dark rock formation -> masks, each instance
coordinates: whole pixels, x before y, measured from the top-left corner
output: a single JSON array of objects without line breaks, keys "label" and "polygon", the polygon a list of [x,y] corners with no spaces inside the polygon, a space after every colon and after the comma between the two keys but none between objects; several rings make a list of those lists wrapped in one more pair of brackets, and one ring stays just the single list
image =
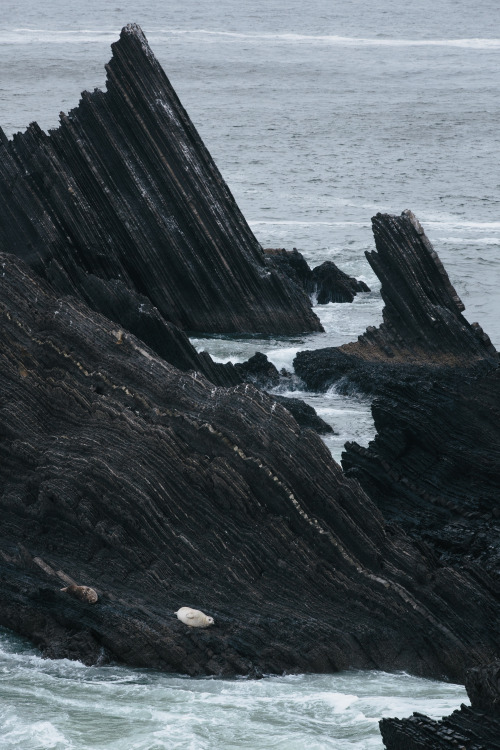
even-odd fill
[{"label": "dark rock formation", "polygon": [[[60,299],[17,258],[0,256],[0,490],[0,623],[31,638],[48,656],[70,656],[92,664],[107,658],[191,674],[328,671],[350,667],[408,669],[415,673],[462,679],[466,667],[492,659],[500,646],[499,612],[488,582],[438,565],[396,528],[386,529],[381,515],[354,480],[345,477],[319,438],[309,430],[301,431],[287,410],[249,384],[219,389],[200,375],[180,373],[137,339],[73,298]],[[180,606],[192,606],[215,618],[216,625],[206,630],[189,630],[173,616]],[[99,600],[91,606],[59,590],[76,582],[95,589]]]},{"label": "dark rock formation", "polygon": [[477,366],[498,364],[498,356],[488,337],[477,324],[469,324],[462,314],[464,307],[452,285],[444,268],[418,221],[410,211],[404,211],[400,217],[378,214],[372,220],[377,251],[366,252],[367,259],[382,283],[381,294],[384,301],[383,322],[378,328],[371,327],[355,342],[339,347],[299,353],[294,363],[295,370],[312,390],[325,389],[342,378],[346,378],[367,392],[376,393],[388,382],[395,382],[405,375],[413,374],[417,378],[423,373],[438,373],[454,369],[473,371]]},{"label": "dark rock formation", "polygon": [[319,434],[330,434],[334,432],[332,426],[322,419],[311,405],[307,403],[302,399],[275,394],[270,394],[272,398],[286,408],[292,415],[300,427],[314,430]]},{"label": "dark rock formation", "polygon": [[353,385],[377,396],[372,407],[377,436],[367,449],[348,442],[342,461],[347,474],[357,478],[387,519],[399,521],[411,535],[430,544],[446,564],[476,563],[496,574],[500,564],[499,525],[500,457],[500,373],[497,354],[478,324],[469,324],[462,315],[463,306],[422,229],[410,211],[399,217],[377,215],[373,221],[377,252],[366,255],[382,282],[382,293],[385,303],[382,326],[370,329],[356,342],[339,348],[297,354],[295,369],[311,388],[326,387],[341,377],[344,389]]},{"label": "dark rock formation", "polygon": [[407,719],[381,719],[380,726],[385,746],[389,750],[500,750],[500,661],[489,665],[468,670],[466,677],[466,687],[471,703],[471,707],[464,706],[439,722],[417,712]]},{"label": "dark rock formation", "polygon": [[214,362],[207,352],[198,353],[185,333],[176,326],[164,319],[146,296],[138,294],[119,280],[106,281],[90,273],[79,272],[73,293],[124,329],[124,333],[132,331],[166,361],[183,371],[195,370],[201,373],[216,385],[227,387],[241,383],[242,379],[231,363],[222,364]]},{"label": "dark rock formation", "polygon": [[256,352],[253,356],[243,363],[236,363],[234,366],[236,371],[243,381],[252,383],[260,388],[271,388],[277,386],[280,381],[280,375],[276,367],[268,360],[267,356],[260,352]]},{"label": "dark rock formation", "polygon": [[317,295],[317,304],[326,304],[330,302],[352,302],[357,292],[369,292],[370,288],[362,281],[358,280],[342,271],[332,261],[326,261],[312,270],[303,257],[295,248],[291,252],[284,249],[264,249],[266,254],[269,264],[290,277],[297,285],[302,286],[307,293]]},{"label": "dark rock formation", "polygon": [[[264,253],[239,210],[229,190],[138,26],[130,25],[123,29],[119,41],[112,45],[113,56],[107,68],[107,91],[84,92],[78,106],[67,115],[62,114],[60,127],[46,135],[35,123],[10,141],[0,132],[0,250],[18,254],[63,294],[80,294],[93,309],[108,314],[103,286],[84,280],[89,273],[105,282],[119,282],[134,295],[146,297],[162,318],[185,330],[212,332],[268,332],[286,334],[323,329],[306,294],[285,276],[267,265]],[[145,317],[137,331],[129,319],[130,330],[144,339]],[[157,319],[154,315],[153,332],[148,338],[157,337]]]},{"label": "dark rock formation", "polygon": [[326,261],[313,269],[309,283],[309,292],[317,295],[317,300],[318,304],[326,304],[332,302],[353,302],[355,295],[359,292],[369,292],[370,288],[362,281],[358,280],[342,271],[332,261]]}]

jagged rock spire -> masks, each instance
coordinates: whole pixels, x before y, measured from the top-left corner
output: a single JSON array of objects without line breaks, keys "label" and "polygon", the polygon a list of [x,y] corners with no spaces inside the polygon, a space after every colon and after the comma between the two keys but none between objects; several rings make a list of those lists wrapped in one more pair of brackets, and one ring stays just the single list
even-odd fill
[{"label": "jagged rock spire", "polygon": [[221,175],[137,24],[124,27],[118,41],[112,45],[113,55],[107,67],[107,91],[84,92],[78,107],[62,117],[60,127],[46,135],[35,123],[10,141],[0,138],[0,250],[17,253],[52,282],[60,292],[78,293],[95,309],[101,310],[101,299],[82,292],[82,275],[119,281],[138,294],[147,296],[163,317],[183,329],[212,332],[270,332],[287,334],[307,330],[322,330],[306,294],[281,273],[266,264],[264,253],[241,213]]}]

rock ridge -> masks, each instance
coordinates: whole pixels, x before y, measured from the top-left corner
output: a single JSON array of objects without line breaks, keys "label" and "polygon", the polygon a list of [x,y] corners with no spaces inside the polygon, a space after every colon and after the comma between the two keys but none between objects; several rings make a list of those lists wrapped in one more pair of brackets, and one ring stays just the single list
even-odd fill
[{"label": "rock ridge", "polygon": [[[499,648],[499,614],[490,582],[440,565],[395,527],[386,527],[380,513],[354,480],[344,476],[319,438],[309,430],[301,431],[289,412],[250,384],[218,388],[197,373],[181,373],[134,337],[72,297],[60,298],[16,257],[0,255],[0,333],[3,344],[0,359],[0,470],[2,525],[0,529],[0,623],[32,639],[48,656],[76,658],[92,664],[106,659],[190,674],[254,674],[308,671],[329,672],[350,667],[410,670],[418,674],[462,679],[466,667],[492,659]],[[182,605],[199,609],[215,619],[215,627],[192,632],[173,616]],[[74,583],[94,589],[98,600],[90,606],[59,590]]]},{"label": "rock ridge", "polygon": [[306,294],[285,275],[267,265],[263,251],[249,227],[221,175],[137,24],[128,24],[112,47],[113,55],[107,67],[106,91],[84,92],[78,107],[60,117],[60,127],[45,134],[35,122],[23,133],[16,134],[11,141],[0,135],[0,198],[3,207],[0,223],[0,250],[18,254],[61,293],[81,295],[90,307],[106,314],[102,287],[84,283],[88,274],[108,282],[121,283],[134,295],[147,298],[163,319],[186,331],[226,333],[241,331],[286,334],[323,329]]},{"label": "rock ridge", "polygon": [[372,411],[377,435],[366,449],[353,442],[346,444],[341,462],[348,476],[355,476],[389,521],[400,523],[411,536],[428,544],[444,563],[462,566],[474,565],[498,579],[500,564],[498,494],[500,490],[500,374],[498,354],[478,324],[469,324],[462,314],[464,308],[436,253],[412,212],[406,211],[398,217],[379,214],[372,220],[377,251],[366,255],[382,283],[383,323],[377,328],[372,327],[355,342],[340,347],[299,353],[294,363],[296,371],[311,388],[325,388],[337,381],[345,390],[353,387],[374,396]]}]

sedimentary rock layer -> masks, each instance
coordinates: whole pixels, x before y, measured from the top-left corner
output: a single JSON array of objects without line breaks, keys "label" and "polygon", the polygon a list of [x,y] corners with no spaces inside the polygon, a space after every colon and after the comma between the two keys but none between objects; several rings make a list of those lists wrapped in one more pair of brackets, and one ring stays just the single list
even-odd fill
[{"label": "sedimentary rock layer", "polygon": [[296,371],[313,390],[325,389],[333,383],[345,377],[367,392],[377,393],[386,381],[392,382],[401,378],[403,374],[437,373],[454,368],[472,371],[485,362],[497,366],[498,355],[489,338],[477,323],[471,325],[462,315],[464,306],[453,287],[443,266],[417,219],[410,211],[405,211],[399,216],[377,214],[372,220],[376,251],[366,252],[366,257],[381,282],[381,295],[384,301],[383,322],[378,328],[372,326],[354,342],[339,347],[300,352],[294,363]]},{"label": "sedimentary rock layer", "polygon": [[[2,524],[0,528],[0,623],[31,638],[47,655],[80,658],[89,664],[109,657],[133,664],[193,674],[328,671],[349,667],[408,669],[419,674],[462,678],[466,667],[492,658],[500,645],[498,609],[487,582],[437,565],[395,528],[386,529],[381,515],[354,480],[345,477],[319,438],[309,430],[301,431],[287,410],[250,385],[219,389],[200,375],[180,373],[137,339],[73,298],[60,299],[19,260],[3,254],[0,281],[0,472]],[[182,605],[199,609],[216,620],[208,630],[190,630],[173,615]],[[93,588],[99,599],[93,604],[80,601],[60,590],[74,583]]]},{"label": "sedimentary rock layer", "polygon": [[[229,190],[138,26],[125,26],[107,67],[107,91],[84,92],[78,107],[62,117],[60,127],[47,135],[34,123],[10,141],[0,132],[0,250],[19,255],[53,284],[59,292],[81,295],[93,309],[106,313],[102,286],[85,282],[88,275],[122,284],[133,294],[146,297],[162,318],[183,329],[210,332],[269,332],[285,334],[322,329],[303,290],[266,262],[264,253],[239,210]],[[145,316],[139,332],[130,319],[131,330],[144,338]]]},{"label": "sedimentary rock layer", "polygon": [[389,750],[500,750],[500,661],[491,664],[469,670],[466,676],[466,687],[471,703],[471,708],[464,705],[449,716],[437,721],[418,713],[407,719],[384,719],[379,723],[385,746]]},{"label": "sedimentary rock layer", "polygon": [[399,217],[377,215],[373,220],[377,251],[366,255],[381,280],[385,305],[381,327],[369,329],[358,341],[338,348],[297,354],[295,368],[311,388],[325,387],[343,377],[342,388],[355,387],[376,395],[372,410],[377,434],[367,449],[348,442],[342,461],[347,474],[357,478],[388,520],[398,520],[410,534],[429,543],[444,561],[456,564],[477,563],[496,575],[500,569],[499,521],[500,463],[500,376],[498,355],[479,325],[468,323],[462,314],[463,307],[442,265],[414,216],[406,211]]}]

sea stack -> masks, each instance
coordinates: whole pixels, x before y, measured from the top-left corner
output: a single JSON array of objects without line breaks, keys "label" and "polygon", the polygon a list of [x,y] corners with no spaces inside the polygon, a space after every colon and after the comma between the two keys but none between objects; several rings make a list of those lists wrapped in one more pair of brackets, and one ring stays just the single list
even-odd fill
[{"label": "sea stack", "polygon": [[[396,527],[387,528],[380,512],[354,479],[345,476],[319,437],[310,430],[301,430],[289,412],[251,384],[220,389],[196,372],[182,373],[129,333],[118,341],[117,326],[73,297],[61,298],[17,257],[0,254],[0,298],[0,432],[2,436],[0,470],[0,624],[32,639],[46,654],[94,663],[103,649],[108,657],[134,665],[190,674],[252,674],[313,671],[330,672],[348,668],[405,669],[417,674],[460,680],[469,666],[494,659],[500,647],[500,622],[496,599],[488,584],[466,572],[438,566],[425,547],[420,548]],[[217,627],[188,629],[171,615],[183,603],[198,604],[214,616]],[[98,605],[88,606],[61,591],[61,570],[65,580],[89,582],[99,593]]]}]

